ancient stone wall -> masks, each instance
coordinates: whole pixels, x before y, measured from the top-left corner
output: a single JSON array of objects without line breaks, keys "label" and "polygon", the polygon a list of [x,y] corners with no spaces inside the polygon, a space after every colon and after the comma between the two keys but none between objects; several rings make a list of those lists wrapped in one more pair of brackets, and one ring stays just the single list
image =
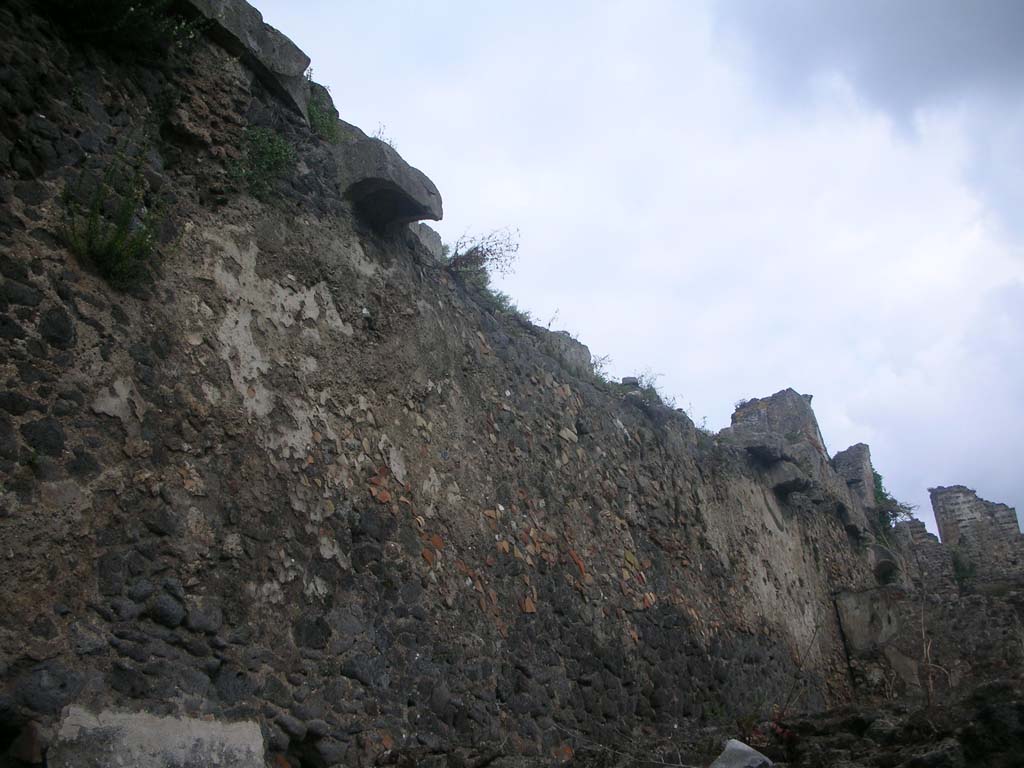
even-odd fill
[{"label": "ancient stone wall", "polygon": [[966,537],[989,535],[998,538],[1008,539],[1021,534],[1015,510],[1004,504],[990,502],[978,497],[975,491],[963,486],[929,488],[933,508],[942,541],[949,545],[957,545]]},{"label": "ancient stone wall", "polygon": [[956,543],[941,542],[918,520],[899,522],[884,538],[899,559],[905,578],[903,584],[838,595],[837,606],[858,691],[883,698],[908,697],[933,701],[954,696],[959,688],[970,688],[979,680],[1003,677],[1024,662],[1024,570],[1021,566],[1019,535],[992,524],[990,516],[1010,508],[985,502],[961,485],[946,489],[932,489],[933,507],[941,530]]},{"label": "ancient stone wall", "polygon": [[[580,743],[622,744],[767,712],[781,702],[809,710],[850,701],[856,689],[834,595],[867,593],[880,584],[879,550],[854,474],[836,471],[806,398],[790,389],[741,408],[725,435],[705,435],[682,413],[591,374],[585,346],[494,310],[483,294],[448,270],[409,221],[441,217],[441,197],[429,179],[380,142],[339,121],[334,141],[312,132],[296,95],[268,83],[269,72],[291,77],[298,57],[290,49],[283,69],[272,61],[276,36],[257,26],[259,45],[240,58],[229,25],[153,61],[82,43],[24,1],[0,8],[0,69],[5,109],[0,119],[0,580],[0,754],[30,763],[84,764],[116,742],[124,759],[157,765],[233,764],[259,750],[276,767],[358,765],[402,757],[427,765],[519,755],[562,760]],[[144,205],[162,211],[157,259],[146,278],[120,289],[99,276],[94,261],[67,248],[67,192],[94,182],[124,158],[137,165]],[[238,185],[237,165],[257,128],[285,141],[295,157],[258,197]]]},{"label": "ancient stone wall", "polygon": [[1021,533],[1015,509],[1004,504],[991,502],[978,497],[974,490],[961,485],[929,489],[933,509],[943,543],[949,547],[959,578],[977,583],[991,583],[1009,580],[1024,582],[1024,537]]}]

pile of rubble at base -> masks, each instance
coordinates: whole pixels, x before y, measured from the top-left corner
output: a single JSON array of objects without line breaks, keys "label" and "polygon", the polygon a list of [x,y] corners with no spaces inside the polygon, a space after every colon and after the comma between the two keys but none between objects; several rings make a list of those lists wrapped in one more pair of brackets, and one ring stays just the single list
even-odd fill
[{"label": "pile of rubble at base", "polygon": [[596,743],[578,750],[571,764],[597,768],[655,766],[730,768],[788,768],[929,768],[1018,768],[1024,764],[1024,679],[989,681],[957,701],[933,702],[932,706],[912,707],[898,701],[871,708],[851,707],[808,716],[794,716],[760,724],[738,723],[735,729],[709,728],[683,736],[675,735],[661,739],[652,734],[649,740],[638,739],[630,750],[606,748]]}]

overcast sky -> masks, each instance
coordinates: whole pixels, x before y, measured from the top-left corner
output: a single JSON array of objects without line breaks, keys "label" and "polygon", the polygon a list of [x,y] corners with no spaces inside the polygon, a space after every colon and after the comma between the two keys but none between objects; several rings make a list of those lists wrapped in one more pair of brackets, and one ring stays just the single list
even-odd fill
[{"label": "overcast sky", "polygon": [[1024,2],[1005,0],[658,2],[551,2],[254,0],[266,17],[312,56],[315,79],[329,86],[343,118],[372,134],[381,126],[405,158],[433,178],[444,198],[445,220],[436,226],[446,239],[507,226],[519,228],[521,248],[515,273],[498,284],[540,323],[575,333],[597,355],[611,355],[614,375],[659,374],[660,388],[713,430],[727,425],[735,401],[791,387],[814,396],[815,409],[830,452],[864,441],[896,498],[920,505],[918,514],[934,530],[927,487],[966,483],[986,498],[1024,508],[1024,173]]}]

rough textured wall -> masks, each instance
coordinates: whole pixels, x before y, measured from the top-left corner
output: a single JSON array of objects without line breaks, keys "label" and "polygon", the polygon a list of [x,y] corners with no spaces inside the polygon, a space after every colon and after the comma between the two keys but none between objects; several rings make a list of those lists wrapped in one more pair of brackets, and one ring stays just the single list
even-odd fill
[{"label": "rough textured wall", "polygon": [[987,535],[994,538],[1013,539],[1021,534],[1015,510],[1007,505],[987,501],[978,497],[976,492],[963,486],[929,488],[932,505],[942,541],[950,545],[960,544],[962,539]]},{"label": "rough textured wall", "polygon": [[963,486],[931,490],[935,515],[946,535],[956,532],[955,543],[941,542],[918,520],[900,522],[883,538],[899,560],[901,580],[893,585],[840,593],[836,600],[857,693],[886,699],[905,698],[934,702],[948,700],[982,680],[1017,676],[1024,660],[1024,569],[1019,534],[996,529],[986,517],[990,511],[1000,512],[1010,508],[982,501]]},{"label": "rough textured wall", "polygon": [[[581,738],[621,744],[766,711],[777,704],[813,709],[850,700],[853,685],[833,594],[867,590],[878,582],[878,553],[862,495],[828,458],[807,398],[789,390],[741,408],[731,430],[717,439],[642,392],[598,381],[587,369],[586,347],[501,312],[437,261],[436,244],[398,223],[441,215],[438,191],[388,147],[341,123],[336,144],[321,140],[258,71],[207,39],[150,64],[73,42],[24,3],[1,8],[0,231],[0,475],[3,485],[0,518],[0,751],[24,761],[92,759],[116,739],[125,754],[182,754],[182,733],[199,733],[225,761],[262,751],[279,766],[360,764],[396,752],[425,761],[513,754],[565,758]],[[126,155],[139,162],[147,204],[166,211],[157,274],[128,292],[115,290],[61,243],[62,195]],[[253,127],[274,131],[294,148],[296,160],[260,200],[234,187],[230,171]],[[167,739],[151,741],[147,717],[158,718]]]}]

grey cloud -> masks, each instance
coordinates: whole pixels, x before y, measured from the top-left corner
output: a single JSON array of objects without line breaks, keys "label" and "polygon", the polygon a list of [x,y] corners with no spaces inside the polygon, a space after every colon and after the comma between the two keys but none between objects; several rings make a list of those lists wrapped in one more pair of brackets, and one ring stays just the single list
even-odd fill
[{"label": "grey cloud", "polygon": [[768,3],[727,0],[716,6],[718,30],[723,37],[737,43],[750,58],[751,69],[759,73],[777,98],[789,103],[809,101],[819,77],[838,73],[865,99],[889,115],[902,132],[913,136],[918,115],[930,109],[961,109],[971,147],[963,173],[1008,233],[1024,239],[1024,223],[1018,213],[1024,205],[1024,183],[1017,171],[1024,148],[1024,112],[1018,107],[1024,88],[1024,4],[1018,0],[860,0],[785,0]]},{"label": "grey cloud", "polygon": [[768,3],[728,0],[717,6],[721,30],[736,33],[751,44],[751,52],[780,88],[800,91],[816,73],[834,71],[844,74],[865,95],[894,116],[905,118],[918,108],[967,95],[1024,91],[1024,4],[1016,0],[902,0],[896,3],[889,0],[785,0]]}]

